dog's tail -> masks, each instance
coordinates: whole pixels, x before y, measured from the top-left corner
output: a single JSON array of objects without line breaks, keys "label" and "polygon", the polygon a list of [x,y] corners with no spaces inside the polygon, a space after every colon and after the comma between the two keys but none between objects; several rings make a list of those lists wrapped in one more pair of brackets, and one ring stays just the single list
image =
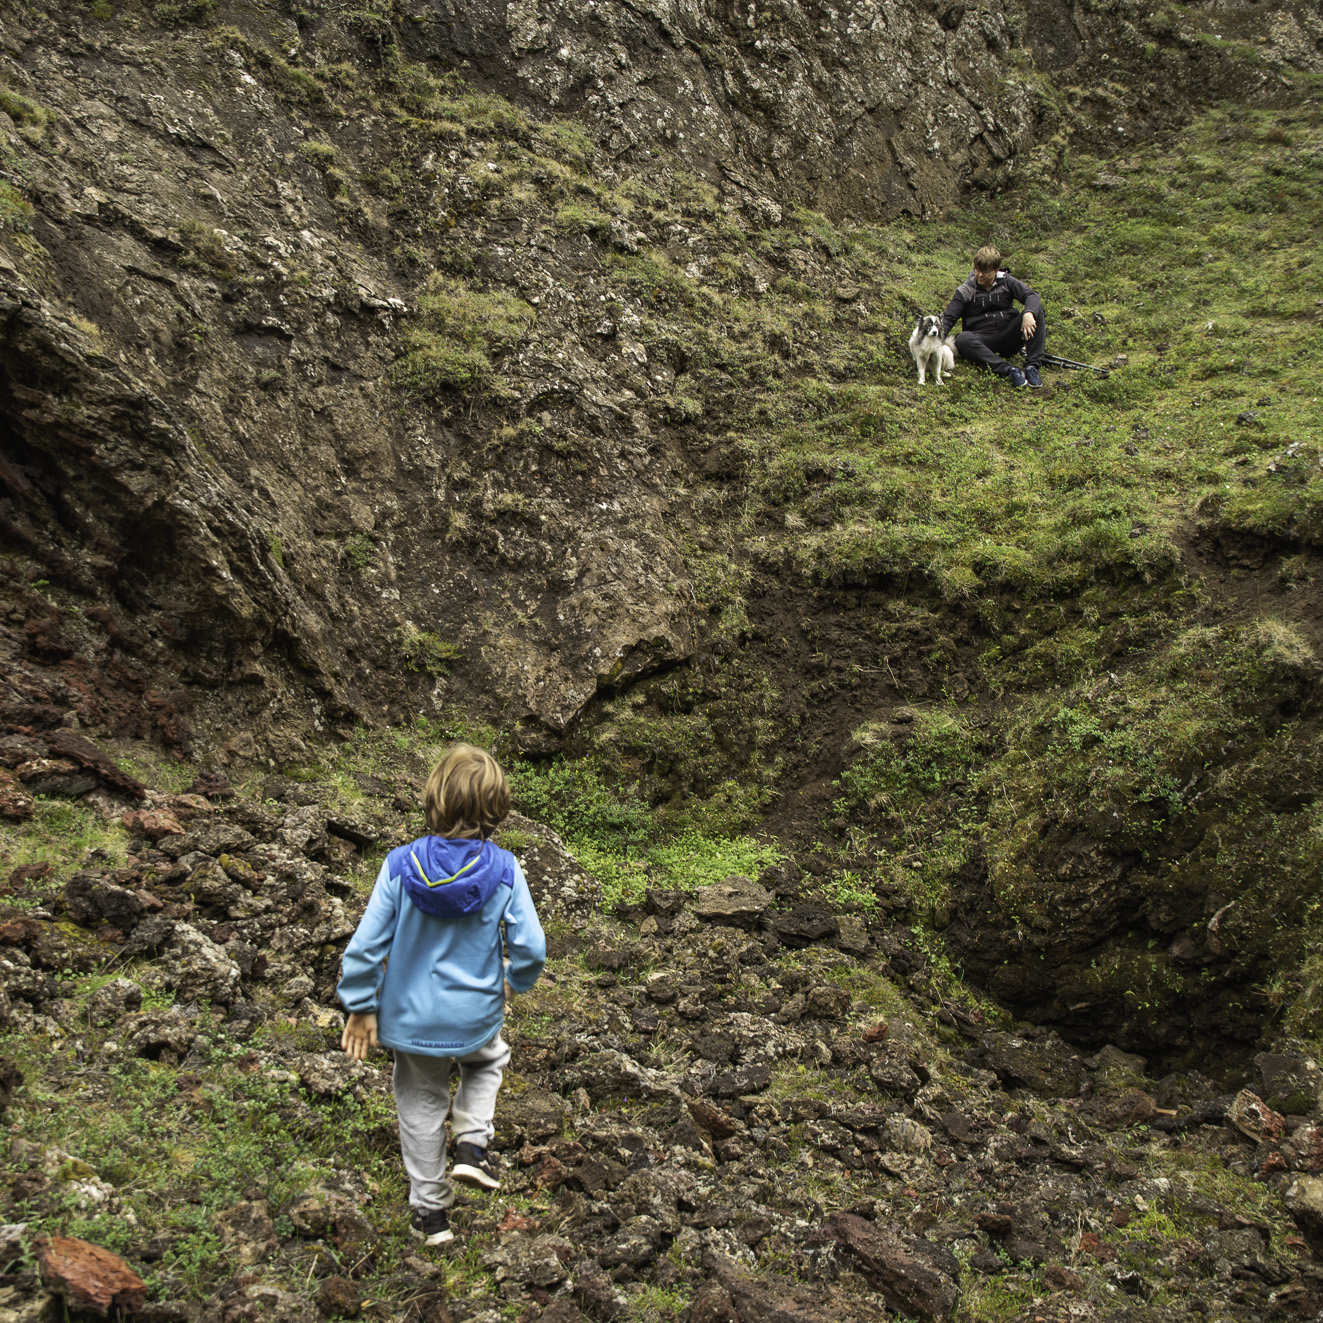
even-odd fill
[{"label": "dog's tail", "polygon": [[950,348],[954,353],[956,338],[956,333],[954,330],[946,336],[942,342],[945,347]]}]

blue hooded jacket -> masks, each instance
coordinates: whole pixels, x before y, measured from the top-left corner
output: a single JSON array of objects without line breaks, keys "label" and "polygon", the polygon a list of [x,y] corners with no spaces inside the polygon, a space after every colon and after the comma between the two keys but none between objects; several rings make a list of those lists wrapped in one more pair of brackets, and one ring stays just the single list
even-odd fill
[{"label": "blue hooded jacket", "polygon": [[[393,850],[384,861],[364,914],[346,949],[338,995],[347,1011],[378,1014],[378,1039],[385,1046],[410,1054],[461,1057],[486,1045],[504,1024],[504,980],[518,993],[534,986],[545,962],[545,939],[523,872],[513,854],[489,842],[429,835]],[[502,935],[510,964],[503,960]]]}]

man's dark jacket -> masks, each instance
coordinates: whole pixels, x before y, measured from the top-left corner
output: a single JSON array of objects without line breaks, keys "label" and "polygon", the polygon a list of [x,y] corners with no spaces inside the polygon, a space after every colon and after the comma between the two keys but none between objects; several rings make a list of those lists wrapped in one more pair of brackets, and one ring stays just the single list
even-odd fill
[{"label": "man's dark jacket", "polygon": [[1041,322],[1043,313],[1041,298],[1029,286],[1004,270],[1000,270],[991,289],[984,290],[979,287],[974,273],[957,289],[942,318],[942,336],[946,335],[958,321],[963,320],[963,330],[976,335],[981,339],[994,342],[1000,339],[1013,324],[1017,324],[1022,314],[1015,310],[1014,303],[1018,301]]}]

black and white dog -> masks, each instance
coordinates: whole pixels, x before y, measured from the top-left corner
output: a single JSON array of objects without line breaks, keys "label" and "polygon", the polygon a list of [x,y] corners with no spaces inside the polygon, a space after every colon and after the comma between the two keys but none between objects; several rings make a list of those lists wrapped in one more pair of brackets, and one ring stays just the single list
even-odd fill
[{"label": "black and white dog", "polygon": [[909,340],[909,348],[917,369],[919,385],[925,384],[926,374],[929,370],[933,372],[936,384],[942,384],[942,372],[951,372],[955,367],[954,332],[943,339],[941,335],[941,318],[937,316],[925,316],[919,318]]}]

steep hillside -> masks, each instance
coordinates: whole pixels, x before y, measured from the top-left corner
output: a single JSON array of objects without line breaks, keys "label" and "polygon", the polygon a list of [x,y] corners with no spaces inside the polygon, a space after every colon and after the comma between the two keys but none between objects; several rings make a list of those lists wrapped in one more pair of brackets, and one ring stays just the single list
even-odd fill
[{"label": "steep hillside", "polygon": [[[590,1317],[751,1319],[793,1275],[831,1290],[801,1301],[804,1319],[901,1310],[991,1318],[1110,1315],[1119,1290],[1140,1317],[1179,1317],[1192,1290],[1218,1319],[1317,1312],[1320,1283],[1295,1257],[1317,1242],[1318,1015],[1323,1009],[1321,738],[1323,443],[1319,430],[1323,24],[1314,5],[537,6],[95,1],[6,7],[0,26],[0,853],[10,884],[0,931],[20,1138],[9,1220],[84,1232],[133,1256],[159,1298],[239,1298],[360,1270],[385,1311],[552,1318],[571,1293]],[[461,734],[494,745],[514,774],[521,850],[555,827],[559,979],[533,999],[518,1084],[544,1111],[512,1124],[506,1160],[526,1147],[507,1226],[474,1209],[469,1257],[439,1270],[400,1261],[382,1081],[329,1066],[335,965],[382,848],[413,824],[418,780],[440,743]],[[904,346],[916,313],[940,310],[987,240],[1045,297],[1051,350],[1096,366],[1017,394],[968,370],[921,390]],[[106,1119],[134,1091],[184,1098],[169,1161],[133,1185],[142,1143]],[[838,1215],[908,1227],[934,1270],[922,1308],[881,1288],[893,1249]],[[761,879],[758,913],[689,923],[686,897],[733,874]],[[373,1197],[389,1242],[361,1259],[337,1216]],[[905,1045],[893,1072],[874,1032],[883,1012]],[[64,1188],[90,1162],[114,1196]],[[231,1220],[258,1226],[257,1281]],[[693,1301],[717,1254],[722,1298]]]}]

